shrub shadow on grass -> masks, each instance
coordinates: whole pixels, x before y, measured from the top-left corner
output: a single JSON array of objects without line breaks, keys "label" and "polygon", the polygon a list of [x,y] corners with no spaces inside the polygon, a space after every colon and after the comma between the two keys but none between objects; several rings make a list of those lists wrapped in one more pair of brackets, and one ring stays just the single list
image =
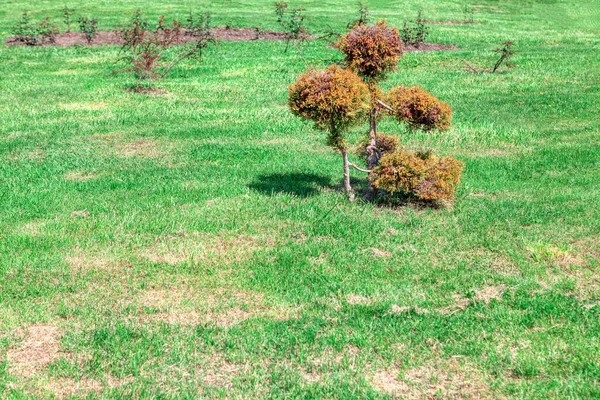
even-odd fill
[{"label": "shrub shadow on grass", "polygon": [[322,188],[331,188],[330,183],[330,178],[323,175],[319,175],[310,173],[281,173],[279,174],[260,175],[254,181],[248,185],[250,188],[266,195],[283,194],[288,194],[305,198],[317,195]]}]

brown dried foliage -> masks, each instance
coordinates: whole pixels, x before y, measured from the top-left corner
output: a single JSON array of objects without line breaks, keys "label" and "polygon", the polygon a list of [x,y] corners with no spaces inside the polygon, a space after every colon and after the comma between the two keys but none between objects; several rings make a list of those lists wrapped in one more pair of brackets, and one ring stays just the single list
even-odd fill
[{"label": "brown dried foliage", "polygon": [[418,127],[427,130],[435,129],[446,130],[450,128],[452,113],[450,106],[446,103],[439,100],[422,87],[418,86],[399,86],[390,90],[386,97],[387,103],[395,110],[392,114],[397,120],[406,122],[413,127]]},{"label": "brown dried foliage", "polygon": [[369,91],[367,86],[357,75],[335,64],[324,70],[309,70],[298,78],[298,80],[289,87],[289,107],[294,114],[314,121],[317,127],[330,133],[330,144],[337,146],[335,142],[342,131],[359,122],[365,117],[369,110]]},{"label": "brown dried foliage", "polygon": [[378,166],[373,170],[371,178],[375,187],[388,191],[392,194],[401,193],[426,201],[451,200],[455,198],[455,188],[460,179],[464,164],[452,157],[440,157],[428,152],[420,152],[414,153],[400,150],[392,154],[385,155]]},{"label": "brown dried foliage", "polygon": [[399,59],[403,52],[403,45],[397,28],[390,28],[384,21],[380,21],[372,25],[358,24],[339,40],[335,45],[345,56],[345,62],[351,70],[368,79],[378,80],[383,78],[387,72],[391,71],[396,68]]}]

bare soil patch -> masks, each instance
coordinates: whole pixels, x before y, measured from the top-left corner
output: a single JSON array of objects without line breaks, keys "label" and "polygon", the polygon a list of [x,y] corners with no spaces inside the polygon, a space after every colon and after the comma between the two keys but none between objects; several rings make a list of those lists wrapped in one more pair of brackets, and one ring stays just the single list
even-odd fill
[{"label": "bare soil patch", "polygon": [[[216,40],[229,41],[252,41],[261,40],[274,41],[286,39],[286,33],[268,30],[260,31],[250,28],[236,28],[216,27],[211,29],[211,33]],[[79,45],[80,46],[88,46],[123,45],[123,41],[115,31],[98,31],[91,43],[88,43],[83,34],[78,32],[60,33],[55,36],[54,43],[45,43],[44,46],[55,46],[66,47]],[[185,43],[197,40],[198,38],[188,34],[181,35],[181,43]],[[9,37],[6,42],[7,45],[25,45],[24,43],[17,40],[13,37]]]},{"label": "bare soil patch", "polygon": [[437,51],[452,50],[456,50],[459,48],[455,45],[450,44],[430,43],[423,43],[417,46],[411,45],[406,45],[404,49],[405,52],[426,52]]},{"label": "bare soil patch", "polygon": [[[251,28],[238,28],[216,27],[210,30],[213,37],[218,40],[225,41],[281,41],[286,40],[286,34],[282,32],[267,30],[261,31]],[[53,42],[47,42],[42,46],[57,46],[61,47],[78,46],[120,46],[124,43],[115,31],[99,31],[91,43],[87,42],[82,33],[77,32],[61,33],[56,35]],[[435,43],[424,43],[417,46],[409,45],[405,46],[405,51],[409,52],[420,51],[430,51],[453,50],[459,48],[454,45],[441,44]],[[181,36],[180,44],[183,44],[197,40],[197,38],[187,33]],[[9,37],[4,44],[8,45],[25,46],[26,44],[17,40],[13,37]],[[315,39],[310,36],[305,39]]]},{"label": "bare soil patch", "polygon": [[31,377],[41,370],[42,368],[55,361],[59,358],[59,341],[61,334],[60,329],[55,324],[36,324],[30,326],[27,331],[27,335],[24,340],[18,348],[8,350],[7,354],[7,358],[10,374],[25,377]]},{"label": "bare soil patch", "polygon": [[440,25],[472,25],[477,23],[473,21],[455,20],[442,20],[438,21],[428,20],[423,21],[427,24]]}]

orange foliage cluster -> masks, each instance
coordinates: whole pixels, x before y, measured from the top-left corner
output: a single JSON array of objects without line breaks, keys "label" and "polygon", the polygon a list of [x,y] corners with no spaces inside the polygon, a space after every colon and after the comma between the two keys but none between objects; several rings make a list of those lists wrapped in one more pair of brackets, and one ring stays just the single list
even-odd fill
[{"label": "orange foliage cluster", "polygon": [[391,193],[402,193],[423,200],[431,201],[442,200],[452,200],[455,196],[455,188],[459,181],[464,166],[462,162],[452,157],[439,157],[429,152],[414,153],[400,150],[386,155],[380,160],[380,164],[373,170],[371,178],[375,187],[385,190]]},{"label": "orange foliage cluster", "polygon": [[437,99],[426,90],[419,86],[399,86],[390,90],[386,98],[388,104],[395,110],[392,114],[400,121],[404,121],[415,127],[420,127],[426,130],[436,128],[440,130],[445,130],[449,129],[452,116],[452,110],[448,104]]},{"label": "orange foliage cluster", "polygon": [[403,50],[403,45],[397,28],[391,28],[386,25],[385,21],[380,21],[373,25],[367,25],[361,24],[357,25],[345,35],[336,43],[336,47],[344,54],[346,63],[350,69],[363,76],[369,79],[380,79],[384,77],[386,72],[395,69]]},{"label": "orange foliage cluster", "polygon": [[293,113],[302,117],[313,120],[320,129],[327,130],[333,135],[337,135],[345,129],[361,121],[369,111],[369,91],[367,86],[357,75],[334,64],[325,70],[310,70],[300,76],[296,82],[289,86],[289,107]]}]

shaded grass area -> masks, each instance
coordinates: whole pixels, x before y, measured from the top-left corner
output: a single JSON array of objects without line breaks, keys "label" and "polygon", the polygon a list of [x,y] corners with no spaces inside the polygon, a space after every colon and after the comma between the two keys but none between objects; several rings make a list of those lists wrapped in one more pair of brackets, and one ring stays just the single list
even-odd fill
[{"label": "shaded grass area", "polygon": [[[404,146],[456,156],[467,164],[454,207],[437,210],[411,205],[392,209],[362,202],[349,204],[339,189],[342,167],[338,156],[324,146],[324,137],[286,111],[287,87],[304,68],[302,59],[279,43],[224,43],[200,64],[185,63],[160,85],[167,93],[145,96],[125,91],[131,77],[112,74],[117,48],[0,48],[0,389],[5,397],[217,397],[370,398],[430,396],[476,398],[598,398],[600,277],[599,271],[598,108],[598,27],[590,23],[600,12],[593,2],[501,2],[476,3],[478,24],[432,26],[432,40],[460,45],[458,52],[407,53],[385,86],[420,84],[454,107],[454,127],[446,134],[411,133],[391,122],[382,122],[381,131],[400,134]],[[490,50],[508,37],[517,42],[517,68],[494,75],[466,73],[461,60],[484,64],[493,60]],[[251,16],[271,13],[269,1],[249,4],[225,2],[213,5],[216,22],[230,18],[241,26],[252,26]],[[307,8],[310,25],[321,29],[330,18],[341,27],[352,17],[353,4],[298,2]],[[87,2],[68,5],[99,15],[106,26],[121,21],[117,14],[139,6],[130,2],[93,5]],[[417,12],[417,6],[374,0],[371,11],[397,25]],[[318,41],[304,44],[305,55],[322,67],[341,58]],[[460,19],[461,3],[427,4],[428,19]],[[150,14],[184,14],[189,4],[181,2],[168,6],[149,2],[144,9]],[[18,4],[0,14],[0,25],[9,27],[20,11]],[[58,13],[63,4],[45,2],[39,14]],[[353,131],[352,142],[357,144],[364,128]],[[364,176],[352,176],[362,186]]]}]

